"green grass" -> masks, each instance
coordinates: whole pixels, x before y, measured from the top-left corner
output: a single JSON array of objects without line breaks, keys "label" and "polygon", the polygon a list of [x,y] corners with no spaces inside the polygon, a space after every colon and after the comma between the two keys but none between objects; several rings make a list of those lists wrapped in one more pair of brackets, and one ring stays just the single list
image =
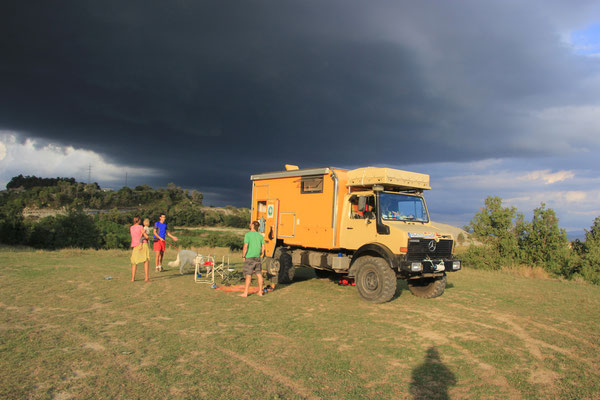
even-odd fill
[{"label": "green grass", "polygon": [[[138,267],[138,281],[130,283],[129,252],[64,250],[55,252],[2,249],[0,272],[0,368],[4,373],[0,385],[0,398],[131,398],[284,399],[317,398],[333,399],[430,398],[483,399],[496,398],[599,398],[600,376],[597,366],[600,359],[600,287],[580,283],[523,278],[500,272],[465,270],[448,276],[449,285],[443,296],[429,301],[412,296],[401,280],[395,300],[378,306],[361,300],[354,287],[340,287],[327,280],[315,279],[312,270],[299,269],[296,283],[283,285],[262,298],[255,295],[245,299],[194,282],[192,275],[181,275],[174,270],[152,275],[152,283],[146,284]],[[228,255],[239,268],[240,256],[225,249],[202,249],[218,256]],[[175,253],[168,249],[166,260],[173,260]]]}]

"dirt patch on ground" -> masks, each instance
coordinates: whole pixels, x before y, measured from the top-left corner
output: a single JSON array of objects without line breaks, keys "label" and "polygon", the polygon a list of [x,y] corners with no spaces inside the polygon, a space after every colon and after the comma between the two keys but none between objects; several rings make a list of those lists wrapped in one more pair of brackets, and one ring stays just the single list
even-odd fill
[{"label": "dirt patch on ground", "polygon": [[68,392],[64,391],[63,392],[59,392],[54,395],[53,398],[55,400],[67,400],[75,397],[74,396],[74,395]]},{"label": "dirt patch on ground", "polygon": [[264,360],[260,363],[254,361],[246,357],[226,349],[221,350],[228,355],[236,359],[251,367],[252,369],[260,372],[274,380],[286,386],[299,396],[306,399],[311,399],[318,400],[318,396],[313,395],[311,391],[293,380],[289,377],[283,375],[276,370],[264,364]]},{"label": "dirt patch on ground", "polygon": [[83,345],[84,348],[90,349],[96,351],[104,351],[105,349],[105,347],[98,343],[92,342],[88,342]]}]

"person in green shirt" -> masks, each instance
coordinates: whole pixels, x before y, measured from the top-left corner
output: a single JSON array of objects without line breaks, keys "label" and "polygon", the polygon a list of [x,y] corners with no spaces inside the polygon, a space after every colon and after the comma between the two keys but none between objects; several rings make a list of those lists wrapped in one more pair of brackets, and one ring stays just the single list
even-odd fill
[{"label": "person in green shirt", "polygon": [[256,273],[258,281],[258,295],[263,296],[263,279],[261,267],[261,258],[264,254],[265,248],[264,238],[258,231],[260,224],[258,221],[254,221],[249,225],[250,231],[244,236],[244,244],[242,253],[244,262],[243,267],[243,272],[245,276],[245,288],[244,293],[239,296],[247,298],[253,272]]}]

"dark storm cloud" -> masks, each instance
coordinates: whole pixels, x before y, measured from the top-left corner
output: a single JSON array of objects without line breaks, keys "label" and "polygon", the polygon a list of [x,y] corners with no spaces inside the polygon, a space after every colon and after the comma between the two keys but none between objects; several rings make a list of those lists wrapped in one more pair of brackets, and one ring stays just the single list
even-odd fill
[{"label": "dark storm cloud", "polygon": [[[250,1],[244,2],[146,1],[3,2],[1,16],[0,127],[23,135],[97,151],[113,161],[166,170],[164,181],[147,182],[163,186],[169,180],[182,186],[227,193],[226,203],[246,204],[249,174],[280,169],[285,161],[305,166],[387,164],[406,164],[550,153],[552,147],[522,148],[510,138],[522,136],[523,109],[561,105],[555,94],[572,103],[593,96],[591,88],[572,95],[583,87],[579,79],[598,65],[572,55],[559,41],[553,15],[572,11],[558,3],[505,6],[505,2],[463,2],[459,5],[439,2],[404,2],[296,1],[292,2]],[[580,2],[581,13],[585,13],[586,2]]]}]

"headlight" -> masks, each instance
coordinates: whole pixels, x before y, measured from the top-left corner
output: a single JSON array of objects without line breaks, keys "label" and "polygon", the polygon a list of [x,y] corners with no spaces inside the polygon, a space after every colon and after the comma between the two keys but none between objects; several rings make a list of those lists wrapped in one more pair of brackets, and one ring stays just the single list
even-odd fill
[{"label": "headlight", "polygon": [[413,272],[417,272],[422,270],[422,266],[420,262],[412,262],[411,265],[411,271]]},{"label": "headlight", "polygon": [[453,261],[452,264],[452,269],[455,270],[460,270],[461,268],[461,262],[459,261]]}]

